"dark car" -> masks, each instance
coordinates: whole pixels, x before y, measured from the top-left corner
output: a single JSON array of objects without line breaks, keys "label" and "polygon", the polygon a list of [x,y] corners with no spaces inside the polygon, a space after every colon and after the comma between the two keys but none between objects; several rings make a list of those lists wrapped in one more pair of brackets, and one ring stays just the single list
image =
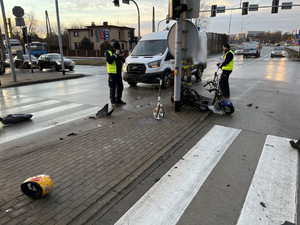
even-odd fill
[{"label": "dark car", "polygon": [[[31,65],[29,55],[23,55],[23,59],[21,59],[16,56],[14,58],[14,64],[15,68],[27,68],[27,69],[31,68]],[[37,68],[37,59],[36,57],[32,55],[31,58],[32,66],[33,68]]]},{"label": "dark car", "polygon": [[[41,55],[38,59],[38,67],[41,72],[44,68],[52,69],[50,70],[54,71],[60,71],[58,70],[62,69],[61,60],[61,54],[51,53],[49,54],[45,54]],[[71,60],[64,57],[64,59],[65,69],[74,70],[75,65],[74,61]]]}]

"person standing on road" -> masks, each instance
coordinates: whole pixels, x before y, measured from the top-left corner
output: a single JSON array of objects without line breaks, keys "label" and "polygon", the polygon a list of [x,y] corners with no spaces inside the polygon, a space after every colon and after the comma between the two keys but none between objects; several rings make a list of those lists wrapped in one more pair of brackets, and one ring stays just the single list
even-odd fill
[{"label": "person standing on road", "polygon": [[106,53],[106,57],[107,71],[109,76],[108,83],[110,90],[110,98],[112,106],[113,107],[126,104],[122,99],[123,86],[122,75],[121,76],[122,68],[122,63],[124,63],[125,59],[123,54],[120,49],[120,45],[119,42],[115,42],[112,47],[112,50],[108,50]]},{"label": "person standing on road", "polygon": [[228,44],[224,44],[223,47],[224,56],[223,54],[224,61],[222,63],[218,63],[217,66],[222,69],[222,73],[220,78],[219,83],[222,93],[222,94],[224,98],[228,98],[230,97],[229,80],[229,76],[232,72],[233,71],[234,59],[234,55],[232,51],[231,49],[230,51],[230,45]]}]

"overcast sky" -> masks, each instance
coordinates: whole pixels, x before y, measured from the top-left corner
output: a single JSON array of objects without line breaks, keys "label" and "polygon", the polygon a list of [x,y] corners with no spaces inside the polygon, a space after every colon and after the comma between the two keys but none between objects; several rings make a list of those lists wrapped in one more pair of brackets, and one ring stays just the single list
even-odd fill
[{"label": "overcast sky", "polygon": [[[250,12],[245,16],[241,16],[241,10],[226,11],[226,13],[218,14],[217,17],[211,18],[209,12],[207,18],[208,22],[207,31],[211,32],[226,33],[230,32],[231,34],[243,32],[250,30],[261,31],[277,31],[290,32],[295,29],[300,30],[300,6],[296,6],[291,10],[279,10],[279,14],[271,14],[271,8],[261,9],[257,12]],[[120,1],[120,7],[114,7],[112,0],[95,0],[91,1],[83,0],[58,0],[59,5],[61,25],[69,29],[73,25],[78,25],[87,26],[94,22],[99,26],[105,21],[112,25],[127,26],[137,28],[137,9],[133,2],[130,2],[130,5],[124,4]],[[55,30],[57,26],[55,6],[55,0],[12,0],[3,0],[7,17],[11,17],[13,26],[15,25],[12,9],[15,6],[20,6],[24,9],[25,13],[33,14],[38,21],[41,30],[45,30],[45,10],[47,10],[50,18],[51,25]],[[140,8],[141,20],[141,34],[152,32],[152,8],[155,7],[155,13],[156,29],[159,21],[164,19],[168,13],[168,0],[135,0]],[[219,6],[225,6],[228,8],[239,7],[241,0],[200,0],[201,5],[209,9],[213,3]],[[242,0],[247,1],[251,4],[258,4],[261,6],[267,6],[272,4],[272,0]],[[295,4],[300,4],[300,0],[280,0],[280,3],[285,2],[292,2]],[[162,21],[159,28],[161,30],[167,25]],[[1,16],[1,26],[3,23]]]}]

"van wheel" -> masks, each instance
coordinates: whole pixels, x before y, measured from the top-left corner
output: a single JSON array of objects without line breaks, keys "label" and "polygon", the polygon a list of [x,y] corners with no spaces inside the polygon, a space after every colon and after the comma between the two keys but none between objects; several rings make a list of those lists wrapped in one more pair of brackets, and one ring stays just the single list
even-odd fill
[{"label": "van wheel", "polygon": [[129,85],[133,87],[136,87],[137,86],[137,82],[128,82]]},{"label": "van wheel", "polygon": [[171,77],[171,73],[167,71],[166,71],[163,76],[162,79],[163,79],[162,86],[164,88],[169,88],[171,85],[171,79],[170,75]]},{"label": "van wheel", "polygon": [[200,66],[200,68],[198,68],[196,74],[195,75],[196,79],[201,79],[203,74],[203,70]]}]

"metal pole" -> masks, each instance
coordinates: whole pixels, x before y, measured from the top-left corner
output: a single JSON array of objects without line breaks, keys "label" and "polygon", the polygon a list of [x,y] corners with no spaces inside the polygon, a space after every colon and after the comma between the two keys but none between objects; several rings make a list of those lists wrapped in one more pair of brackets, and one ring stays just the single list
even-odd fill
[{"label": "metal pole", "polygon": [[28,49],[29,57],[31,68],[31,73],[33,73],[32,59],[31,56],[31,48],[29,44],[28,31],[26,26],[25,25],[26,37],[27,45]]},{"label": "metal pole", "polygon": [[155,32],[155,9],[153,6],[153,15],[152,28],[152,32]]},{"label": "metal pole", "polygon": [[138,42],[140,39],[140,13],[139,8],[137,4],[134,0],[130,0],[133,2],[134,2],[135,6],[136,5],[138,13]]},{"label": "metal pole", "polygon": [[232,15],[232,11],[231,9],[230,21],[229,22],[229,26],[228,35],[230,35],[231,23]]},{"label": "metal pole", "polygon": [[59,1],[55,0],[56,6],[57,22],[58,27],[59,41],[59,46],[61,58],[62,70],[63,75],[65,75],[65,67],[63,55],[63,47],[62,42],[61,31],[60,26],[59,13],[58,2]]},{"label": "metal pole", "polygon": [[7,46],[10,62],[11,73],[13,77],[13,82],[16,83],[17,81],[15,70],[13,62],[12,52],[11,50],[11,46],[8,34],[6,18],[4,6],[3,0],[0,0],[1,3],[2,13],[4,23],[5,37],[6,35]]},{"label": "metal pole", "polygon": [[176,38],[175,58],[175,70],[177,70],[177,74],[174,79],[175,80],[174,87],[174,98],[175,108],[175,112],[179,112],[180,110],[180,105],[181,85],[181,68],[182,62],[181,64],[182,52],[182,41],[183,21],[183,14],[181,14],[176,23]]}]

